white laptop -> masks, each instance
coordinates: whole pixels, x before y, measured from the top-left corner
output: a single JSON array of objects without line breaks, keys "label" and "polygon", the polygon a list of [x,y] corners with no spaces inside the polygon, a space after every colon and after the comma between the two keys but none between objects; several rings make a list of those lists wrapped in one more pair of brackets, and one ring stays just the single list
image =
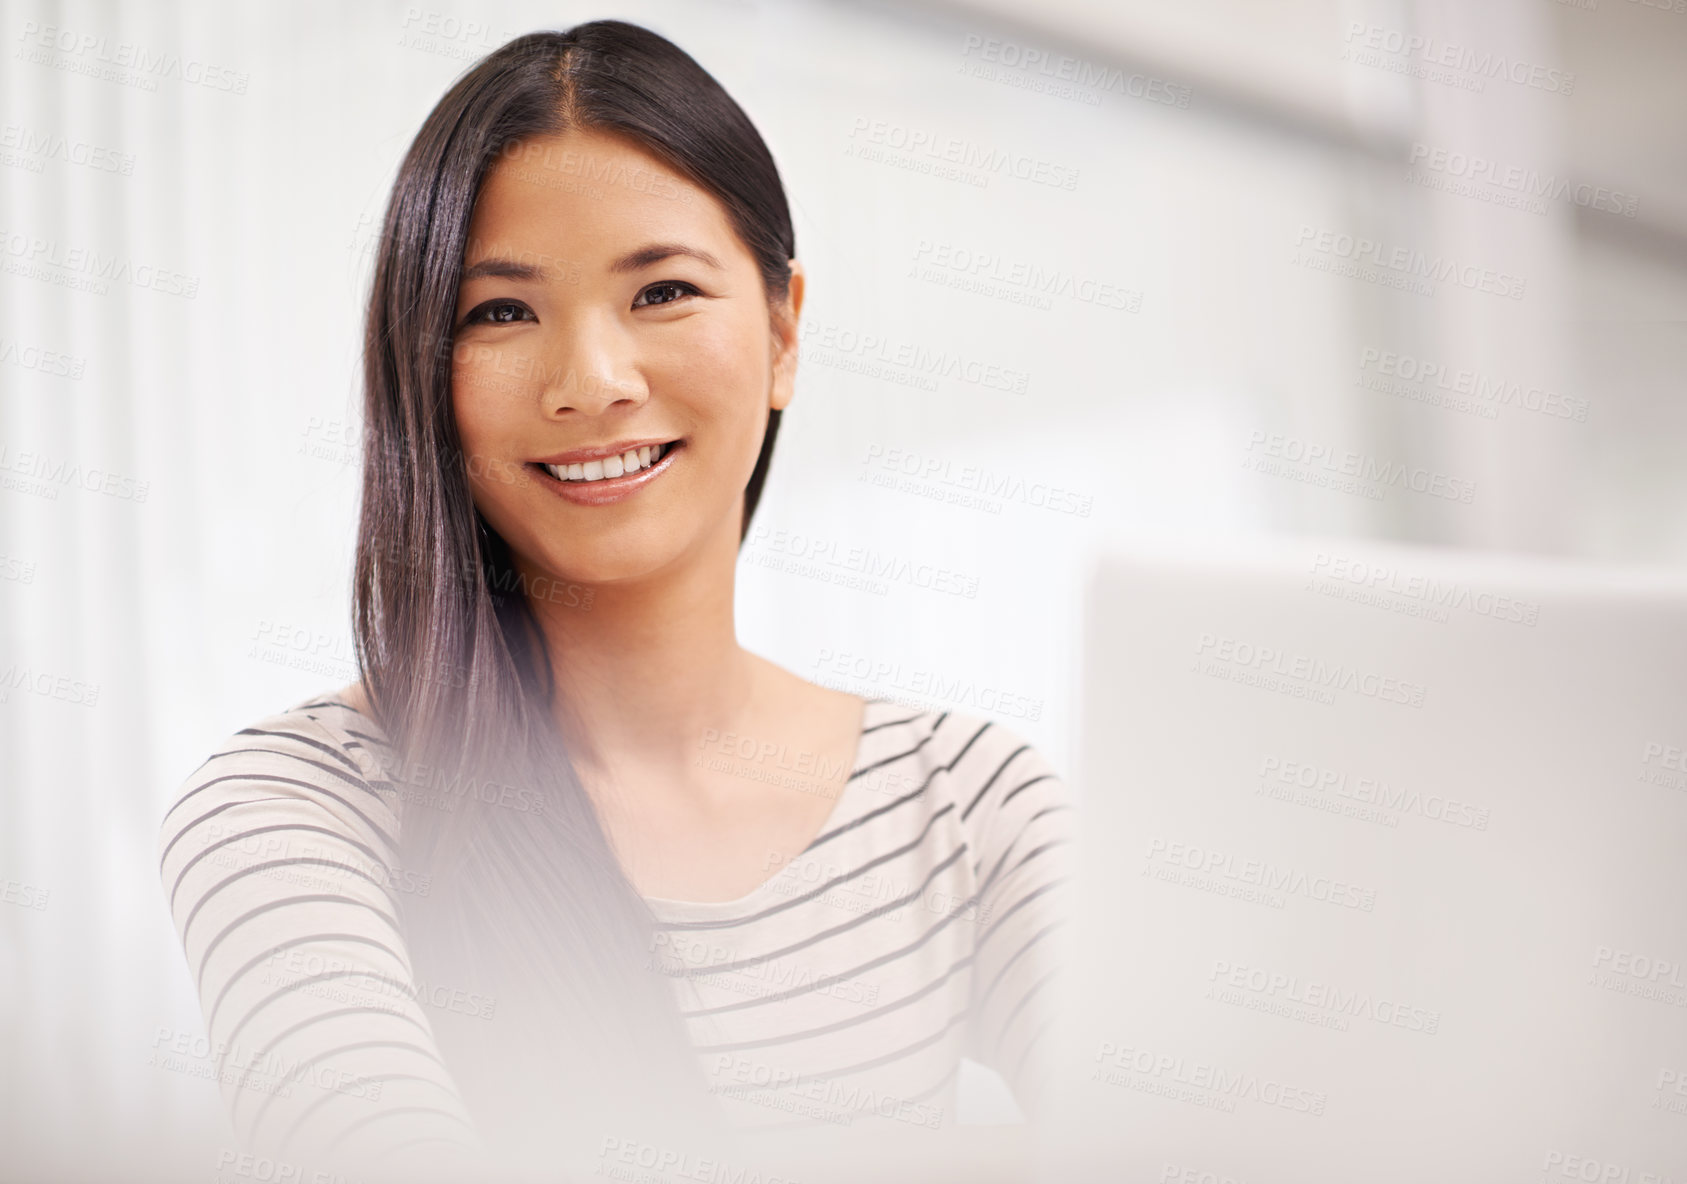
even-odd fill
[{"label": "white laptop", "polygon": [[1088,587],[1082,735],[1073,781],[1085,815],[1083,867],[1048,1129],[1038,1152],[1038,1180],[1197,1183],[1540,1181],[1687,1184],[1687,579],[1334,542],[1298,544],[1252,561],[1121,555],[1098,564]]}]

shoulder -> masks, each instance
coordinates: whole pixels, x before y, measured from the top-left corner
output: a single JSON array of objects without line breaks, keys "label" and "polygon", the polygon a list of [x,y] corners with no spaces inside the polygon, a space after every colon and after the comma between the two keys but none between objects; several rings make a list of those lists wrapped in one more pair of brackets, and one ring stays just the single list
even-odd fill
[{"label": "shoulder", "polygon": [[373,859],[389,863],[398,838],[398,796],[382,774],[382,740],[372,720],[355,710],[340,694],[317,695],[262,718],[224,738],[179,787],[160,823],[157,841],[161,870],[169,882],[168,869],[213,846],[251,853],[288,850],[306,833],[333,837],[366,850]]},{"label": "shoulder", "polygon": [[885,793],[900,788],[930,796],[935,806],[952,806],[963,826],[980,840],[988,836],[1001,818],[1027,819],[1069,807],[1068,789],[1060,772],[1012,725],[989,715],[909,706],[881,699],[867,701],[859,774],[876,781],[892,780],[895,784],[878,786]]}]

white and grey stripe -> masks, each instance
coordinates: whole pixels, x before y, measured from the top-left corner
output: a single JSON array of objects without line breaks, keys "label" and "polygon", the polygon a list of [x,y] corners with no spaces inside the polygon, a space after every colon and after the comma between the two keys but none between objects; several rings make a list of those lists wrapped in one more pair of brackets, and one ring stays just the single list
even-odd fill
[{"label": "white and grey stripe", "polygon": [[952,1119],[957,1060],[963,1055],[998,1069],[1022,1101],[1034,1105],[1035,1083],[1030,1060],[1046,1018],[1035,1005],[1054,968],[1046,936],[1058,925],[1071,813],[1065,787],[1032,748],[999,724],[970,716],[870,701],[854,770],[822,833],[777,875],[738,901],[705,904],[652,900],[695,1043],[717,1091],[752,1126],[883,1120],[946,1126]]},{"label": "white and grey stripe", "polygon": [[[654,967],[669,977],[710,1084],[735,1122],[753,1128],[884,1123],[942,1126],[952,1123],[958,1059],[964,1055],[999,1070],[1023,1105],[1034,1109],[1055,931],[1061,923],[1073,815],[1065,786],[1035,750],[1007,728],[988,719],[869,700],[854,767],[821,832],[805,850],[746,896],[730,902],[648,901],[657,922]],[[336,696],[319,696],[240,732],[189,779],[160,829],[161,876],[198,990],[237,1134],[247,1146],[279,1152],[328,1147],[379,1160],[405,1147],[426,1158],[474,1139],[468,1116],[439,1053],[404,943],[395,883],[401,799],[382,771],[396,767],[375,724]]]}]

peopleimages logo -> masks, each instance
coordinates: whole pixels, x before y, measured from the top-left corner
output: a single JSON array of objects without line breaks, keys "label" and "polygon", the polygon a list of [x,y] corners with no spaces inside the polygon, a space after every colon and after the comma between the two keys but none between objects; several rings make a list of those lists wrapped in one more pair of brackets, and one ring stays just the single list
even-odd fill
[{"label": "peopleimages logo", "polygon": [[1179,108],[1188,108],[1192,93],[1191,87],[1158,77],[1142,75],[1002,39],[968,33],[962,47],[962,72],[973,76],[1047,92],[1060,97],[1076,98],[1092,105],[1099,103],[1101,94],[1109,91],[1121,96]]},{"label": "peopleimages logo", "polygon": [[146,502],[151,483],[94,467],[86,468],[79,464],[36,451],[14,451],[8,444],[0,444],[0,488],[17,488],[21,491],[43,493],[50,498],[57,499],[57,486],[78,486],[88,491],[136,502]]},{"label": "peopleimages logo", "polygon": [[1367,591],[1389,594],[1436,608],[1459,609],[1476,616],[1533,627],[1538,622],[1541,605],[1536,602],[1487,591],[1456,580],[1441,580],[1428,576],[1403,572],[1389,564],[1320,552],[1313,559],[1310,570],[1313,580],[1324,579]]},{"label": "peopleimages logo", "polygon": [[[901,477],[934,484],[1085,518],[1091,517],[1094,495],[1075,491],[1043,481],[1029,480],[1018,474],[1001,473],[979,465],[956,465],[950,459],[919,453],[899,447],[887,447],[871,443],[862,464],[863,478],[875,472],[884,477]],[[891,484],[874,479],[873,484]]]},{"label": "peopleimages logo", "polygon": [[[1361,990],[1345,988],[1313,979],[1219,959],[1215,960],[1208,976],[1209,993],[1226,988],[1271,1000],[1329,1012],[1341,1017],[1365,1019],[1383,1026],[1397,1027],[1430,1035],[1436,1034],[1441,1016],[1437,1010],[1403,1003],[1398,1000]],[[1257,1007],[1253,1010],[1272,1010]]]},{"label": "peopleimages logo", "polygon": [[0,879],[0,902],[31,910],[44,911],[48,906],[52,890],[9,879]]},{"label": "peopleimages logo", "polygon": [[1597,947],[1593,963],[1594,967],[1606,972],[1673,987],[1687,988],[1687,964],[1680,959],[1662,958],[1601,945]]},{"label": "peopleimages logo", "polygon": [[1011,298],[1045,309],[1052,308],[1052,298],[1059,296],[1100,307],[1134,313],[1141,311],[1142,292],[1067,271],[944,242],[921,239],[915,251],[912,278],[934,280],[967,290]]},{"label": "peopleimages logo", "polygon": [[97,171],[114,172],[127,176],[132,174],[135,161],[133,154],[122,152],[112,147],[92,145],[84,141],[68,139],[59,133],[41,132],[16,124],[8,124],[0,128],[0,149],[38,159],[56,159],[90,168]]},{"label": "peopleimages logo", "polygon": [[1542,1171],[1548,1178],[1582,1182],[1582,1184],[1679,1184],[1680,1177],[1648,1170],[1635,1171],[1631,1166],[1612,1161],[1603,1161],[1592,1157],[1568,1154],[1560,1150],[1551,1150],[1546,1153]]},{"label": "peopleimages logo", "polygon": [[[1359,361],[1361,387],[1414,398],[1432,390],[1472,400],[1475,406],[1497,415],[1497,407],[1507,406],[1585,423],[1589,408],[1587,399],[1485,374],[1467,367],[1456,367],[1445,362],[1364,346]],[[1403,388],[1399,383],[1414,384]]]},{"label": "peopleimages logo", "polygon": [[[1250,432],[1243,465],[1258,468],[1261,461],[1282,461],[1315,473],[1325,473],[1375,488],[1377,501],[1387,487],[1395,487],[1466,504],[1474,500],[1476,482],[1417,466],[1409,466],[1348,449],[1340,449],[1321,442],[1255,429]],[[1274,471],[1267,467],[1259,471]]]},{"label": "peopleimages logo", "polygon": [[25,370],[51,376],[79,380],[83,377],[86,366],[86,359],[45,349],[32,345],[20,345],[14,340],[0,337],[0,362],[15,365]]},{"label": "peopleimages logo", "polygon": [[1426,687],[1422,684],[1360,669],[1345,663],[1329,663],[1310,655],[1288,652],[1273,646],[1262,646],[1234,638],[1202,632],[1195,645],[1195,655],[1239,668],[1296,680],[1324,690],[1342,690],[1380,701],[1401,703],[1416,707],[1423,706]]},{"label": "peopleimages logo", "polygon": [[783,1109],[791,1108],[788,1103],[799,1098],[819,1103],[826,1109],[810,1115],[848,1126],[861,1115],[872,1115],[933,1129],[940,1128],[944,1109],[884,1093],[861,1081],[851,1082],[798,1073],[790,1068],[739,1055],[721,1054],[715,1058],[711,1091]]},{"label": "peopleimages logo", "polygon": [[1094,1059],[1098,1067],[1091,1080],[1103,1079],[1117,1085],[1125,1082],[1100,1074],[1105,1069],[1156,1079],[1213,1095],[1211,1100],[1230,1103],[1216,1108],[1233,1111],[1236,1100],[1244,1100],[1314,1116],[1324,1115],[1328,1096],[1326,1092],[1293,1085],[1245,1071],[1239,1071],[1161,1051],[1103,1040],[1098,1042]]},{"label": "peopleimages logo", "polygon": [[701,1155],[689,1150],[680,1150],[645,1142],[635,1138],[622,1138],[606,1135],[602,1140],[594,1173],[608,1178],[657,1182],[671,1179],[690,1180],[702,1184],[799,1184],[794,1178],[761,1171],[747,1164]]},{"label": "peopleimages logo", "polygon": [[1233,853],[1155,836],[1150,840],[1146,861],[1190,871],[1215,881],[1226,880],[1270,893],[1278,893],[1368,913],[1375,911],[1375,888],[1349,883],[1301,868],[1281,865],[1260,858],[1240,857]]},{"label": "peopleimages logo", "polygon": [[[1386,55],[1430,67],[1441,67],[1461,74],[1479,90],[1483,81],[1502,81],[1565,95],[1573,94],[1576,76],[1571,72],[1486,50],[1478,50],[1421,34],[1413,34],[1379,25],[1353,21],[1347,27],[1342,58],[1368,65],[1381,64],[1371,59],[1377,55]],[[1436,77],[1433,81],[1450,81]]]},{"label": "peopleimages logo", "polygon": [[165,266],[143,262],[138,264],[132,259],[80,245],[67,246],[57,240],[0,227],[0,267],[10,274],[62,283],[66,280],[80,280],[86,289],[104,296],[110,282],[131,284],[136,287],[191,299],[196,297],[200,279]]},{"label": "peopleimages logo", "polygon": [[1428,255],[1422,251],[1402,246],[1391,246],[1368,238],[1302,224],[1296,240],[1297,250],[1310,251],[1359,266],[1379,268],[1398,277],[1453,283],[1466,289],[1520,300],[1525,294],[1525,281],[1520,277],[1470,264],[1442,255]]},{"label": "peopleimages logo", "polygon": [[1028,696],[970,678],[924,668],[905,668],[902,663],[821,648],[812,664],[819,672],[816,680],[835,689],[848,689],[838,682],[849,681],[872,688],[877,696],[925,711],[933,700],[957,710],[978,711],[1011,719],[1039,720],[1045,705],[1043,698]]},{"label": "peopleimages logo", "polygon": [[979,587],[979,576],[928,563],[849,544],[842,540],[758,525],[746,540],[746,552],[771,553],[788,562],[764,564],[774,569],[803,574],[829,573],[859,577],[863,580],[905,584],[911,587],[976,600]]},{"label": "peopleimages logo", "polygon": [[858,116],[854,120],[849,134],[853,147],[873,146],[973,171],[986,180],[989,175],[1004,176],[1069,191],[1076,189],[1080,174],[1078,169],[1022,153],[980,143],[961,137],[890,121]]},{"label": "peopleimages logo", "polygon": [[47,54],[57,54],[82,64],[133,71],[135,79],[147,84],[144,89],[156,89],[156,78],[174,78],[187,83],[239,95],[246,94],[250,76],[244,71],[169,52],[161,52],[127,41],[112,42],[107,36],[29,20],[24,23],[19,39],[31,60],[44,65],[56,64]]},{"label": "peopleimages logo", "polygon": [[1543,176],[1536,170],[1514,165],[1504,165],[1481,156],[1433,146],[1414,140],[1408,162],[1416,169],[1426,169],[1458,180],[1489,185],[1525,197],[1557,201],[1564,199],[1575,206],[1635,217],[1639,199],[1634,195],[1587,183],[1579,183],[1551,174]]},{"label": "peopleimages logo", "polygon": [[36,670],[32,667],[14,662],[0,670],[0,703],[8,702],[11,692],[18,691],[90,708],[97,705],[101,689],[100,684],[82,681],[66,675]]},{"label": "peopleimages logo", "polygon": [[1261,788],[1269,796],[1280,797],[1283,791],[1308,791],[1307,796],[1346,800],[1360,806],[1401,814],[1410,814],[1452,826],[1486,830],[1490,819],[1490,809],[1432,792],[1426,794],[1414,789],[1400,788],[1378,778],[1362,776],[1350,777],[1348,771],[1322,767],[1313,763],[1267,756],[1255,774],[1261,779]]},{"label": "peopleimages logo", "polygon": [[805,363],[811,359],[824,366],[863,373],[871,377],[887,377],[887,368],[904,384],[936,391],[938,378],[1017,395],[1027,394],[1030,373],[949,349],[934,349],[912,340],[900,340],[879,332],[859,332],[848,327],[804,318],[799,334]]}]

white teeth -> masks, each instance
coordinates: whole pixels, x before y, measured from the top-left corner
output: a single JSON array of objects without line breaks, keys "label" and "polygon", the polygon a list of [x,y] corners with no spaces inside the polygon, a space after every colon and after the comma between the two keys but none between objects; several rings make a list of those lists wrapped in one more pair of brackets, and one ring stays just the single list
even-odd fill
[{"label": "white teeth", "polygon": [[564,465],[545,465],[546,470],[560,481],[594,481],[633,473],[656,464],[667,452],[668,447],[664,445],[653,445],[630,450],[620,455],[587,462]]}]

